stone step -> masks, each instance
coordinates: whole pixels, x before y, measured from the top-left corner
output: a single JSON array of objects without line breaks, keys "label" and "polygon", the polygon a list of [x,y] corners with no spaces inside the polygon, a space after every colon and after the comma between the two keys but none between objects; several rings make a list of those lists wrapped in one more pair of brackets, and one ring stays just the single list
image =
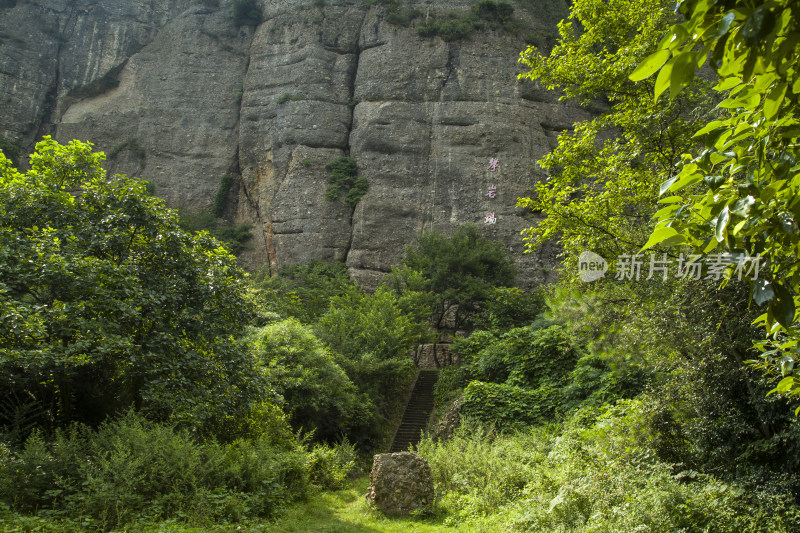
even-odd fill
[{"label": "stone step", "polygon": [[434,405],[433,389],[438,378],[438,370],[421,370],[416,382],[410,398],[406,406],[404,414],[390,449],[391,452],[404,451],[411,445],[415,445],[419,440],[421,432],[425,429]]}]

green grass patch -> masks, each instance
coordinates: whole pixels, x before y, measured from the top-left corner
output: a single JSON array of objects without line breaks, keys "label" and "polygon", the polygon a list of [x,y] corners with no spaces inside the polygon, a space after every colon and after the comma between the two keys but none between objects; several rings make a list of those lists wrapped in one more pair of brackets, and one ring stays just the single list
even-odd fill
[{"label": "green grass patch", "polygon": [[[429,517],[388,518],[369,506],[364,497],[369,483],[368,476],[363,476],[352,481],[351,486],[343,490],[314,493],[305,501],[288,506],[276,519],[200,525],[190,525],[176,520],[162,521],[151,521],[143,519],[114,530],[118,533],[218,533],[224,532],[261,533],[446,533],[460,532],[470,533],[498,531],[497,527],[486,521],[481,524],[444,525],[445,517],[441,514]],[[43,516],[31,517],[0,510],[0,533],[14,533],[26,531],[34,531],[66,533],[96,531],[90,522]]]}]

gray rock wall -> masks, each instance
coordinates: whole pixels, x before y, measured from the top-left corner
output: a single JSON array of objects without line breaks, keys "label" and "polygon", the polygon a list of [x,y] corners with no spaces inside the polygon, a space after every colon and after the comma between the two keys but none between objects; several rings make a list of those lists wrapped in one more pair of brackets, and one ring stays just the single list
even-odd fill
[{"label": "gray rock wall", "polygon": [[[535,222],[535,216],[514,206],[542,174],[534,162],[549,150],[557,134],[585,113],[558,103],[556,96],[517,79],[519,52],[525,48],[525,37],[552,43],[556,22],[566,13],[565,0],[528,0],[515,2],[520,31],[485,30],[457,43],[419,36],[415,27],[427,17],[469,9],[470,1],[433,0],[416,6],[424,15],[408,28],[388,23],[384,5],[366,7],[365,1],[329,1],[322,8],[301,0],[261,1],[266,21],[254,28],[233,26],[227,1],[216,8],[188,0],[21,0],[0,14],[0,134],[27,152],[41,135],[51,133],[62,142],[75,138],[91,141],[108,154],[108,169],[148,179],[169,204],[187,211],[209,211],[221,177],[228,172],[236,178],[228,199],[229,219],[254,225],[254,237],[241,259],[249,265],[278,267],[315,258],[346,262],[354,278],[371,287],[394,265],[418,232],[427,229],[447,231],[459,224],[478,223],[489,237],[503,242],[516,260],[523,286],[551,279],[554,249],[524,255],[519,231]],[[328,162],[342,155],[353,156],[370,189],[355,208],[325,199]],[[500,161],[497,171],[487,170],[493,157]],[[496,198],[485,196],[491,183],[496,186]],[[495,213],[496,224],[484,223],[489,212]]]}]

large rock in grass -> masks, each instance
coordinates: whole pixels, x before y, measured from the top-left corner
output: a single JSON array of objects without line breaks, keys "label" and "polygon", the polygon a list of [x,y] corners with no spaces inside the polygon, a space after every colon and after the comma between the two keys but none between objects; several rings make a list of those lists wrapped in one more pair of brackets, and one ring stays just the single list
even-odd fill
[{"label": "large rock in grass", "polygon": [[433,484],[430,467],[424,459],[411,452],[375,454],[370,478],[370,485],[367,495],[368,501],[387,515],[394,516],[402,516],[407,515],[416,510],[432,505],[434,497]]}]

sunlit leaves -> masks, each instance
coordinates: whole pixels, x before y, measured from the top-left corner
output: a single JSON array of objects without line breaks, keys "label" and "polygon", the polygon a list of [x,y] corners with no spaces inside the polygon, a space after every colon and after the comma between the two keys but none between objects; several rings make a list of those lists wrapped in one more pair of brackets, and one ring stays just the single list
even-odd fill
[{"label": "sunlit leaves", "polygon": [[[669,57],[660,71],[655,93],[656,99],[669,85],[671,98],[696,71],[690,65],[677,72],[675,64],[691,65],[685,58],[693,54],[708,54],[719,78],[715,89],[725,96],[718,106],[726,115],[695,133],[706,145],[705,150],[684,157],[683,167],[677,177],[665,182],[661,192],[680,193],[688,208],[673,213],[659,212],[658,221],[685,237],[687,243],[699,251],[707,250],[710,238],[729,250],[763,257],[766,269],[760,273],[763,279],[753,279],[753,301],[768,305],[760,323],[765,326],[769,340],[764,346],[764,367],[773,371],[780,361],[769,354],[793,352],[799,335],[795,320],[796,309],[800,299],[800,267],[796,258],[800,255],[799,161],[798,127],[800,80],[800,6],[790,0],[749,3],[741,1],[719,3],[682,1],[679,8],[687,21],[673,27],[653,55],[661,61],[667,52]],[[788,376],[775,391],[793,395],[800,394],[799,384]],[[650,72],[656,62],[639,66],[637,72]],[[686,188],[697,184],[700,190]]]},{"label": "sunlit leaves", "polygon": [[[710,106],[696,84],[673,101],[653,101],[653,87],[663,83],[663,91],[670,89],[672,79],[653,80],[652,75],[659,70],[678,68],[685,74],[673,93],[690,81],[689,74],[698,58],[690,53],[678,60],[668,51],[656,46],[673,19],[672,3],[653,0],[644,3],[584,1],[572,3],[570,23],[562,24],[561,39],[547,58],[529,49],[521,60],[532,69],[522,76],[540,80],[544,85],[563,90],[566,96],[581,101],[604,101],[603,110],[596,118],[577,123],[574,130],[562,133],[554,150],[538,162],[549,174],[537,184],[531,197],[519,199],[518,205],[543,215],[543,219],[523,232],[529,248],[536,248],[555,238],[561,243],[566,264],[573,264],[582,251],[591,250],[607,258],[639,250],[648,240],[651,216],[658,210],[656,202],[664,176],[672,173],[678,156],[695,142],[690,135],[706,121]],[[659,214],[672,216],[681,206],[661,208]],[[657,245],[675,235],[669,235],[648,245]],[[584,31],[572,31],[570,24],[579,25]],[[642,82],[633,84],[629,76]]]},{"label": "sunlit leaves", "polygon": [[666,61],[670,58],[671,54],[668,50],[660,50],[650,55],[633,71],[629,77],[633,81],[640,81],[659,71]]}]

